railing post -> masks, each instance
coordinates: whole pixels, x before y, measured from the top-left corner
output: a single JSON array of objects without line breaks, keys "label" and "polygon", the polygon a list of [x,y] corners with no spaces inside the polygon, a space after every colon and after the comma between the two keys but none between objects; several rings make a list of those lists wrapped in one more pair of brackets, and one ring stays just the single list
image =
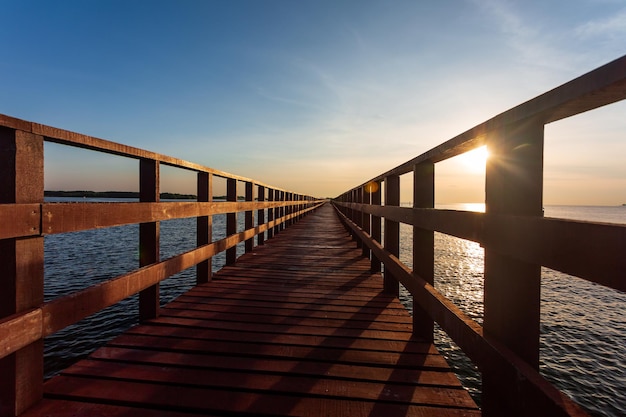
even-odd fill
[{"label": "railing post", "polygon": [[[430,284],[434,286],[434,232],[429,230],[423,229],[413,226],[413,274],[420,277]],[[434,208],[435,180],[435,167],[433,162],[427,161],[414,165],[414,175],[413,208]],[[413,333],[427,341],[432,342],[433,340],[434,322],[422,308],[414,300],[413,305]]]},{"label": "railing post", "polygon": [[[44,298],[44,237],[38,236],[25,238],[0,240],[0,319],[42,305]],[[44,157],[42,136],[18,130],[0,128],[0,203],[43,203],[44,189],[44,172],[43,167]],[[0,416],[14,416],[20,414],[43,397],[43,338],[0,360]]]},{"label": "railing post", "polygon": [[[362,215],[362,227],[365,233],[370,234],[371,230],[371,224],[370,226],[371,219],[371,215],[367,213],[363,212]],[[365,185],[361,189],[362,201],[360,201],[364,204],[371,204],[371,194],[367,190]],[[363,256],[369,259],[371,251],[367,245],[363,243],[362,252]]]},{"label": "railing post", "polygon": [[[198,202],[208,202],[212,201],[212,185],[213,175],[205,172],[198,172],[197,177],[197,198]],[[208,244],[212,242],[212,215],[202,216],[197,218],[197,246],[199,247]],[[212,277],[212,257],[196,265],[196,283],[199,284],[209,282]]]},{"label": "railing post", "polygon": [[[372,215],[371,220],[371,236],[376,242],[382,243],[381,238],[382,234],[381,229],[382,224],[380,216]],[[381,206],[382,194],[380,181],[370,183],[371,203],[372,205]],[[381,262],[372,252],[371,259],[371,272],[381,272]]]},{"label": "railing post", "polygon": [[[275,210],[274,208],[268,208],[268,217],[267,221],[270,222],[274,220],[274,216]],[[268,201],[272,202],[274,201],[275,191],[269,187],[268,192]],[[274,234],[274,227],[269,227],[267,231],[268,240],[272,238]]]},{"label": "railing post", "polygon": [[[291,202],[292,200],[292,194],[289,192],[285,192],[285,202]],[[287,216],[291,214],[292,206],[286,206],[285,209],[285,216]],[[291,220],[290,220],[284,223],[284,229],[285,229],[291,225]]]},{"label": "railing post", "polygon": [[[355,223],[355,210],[351,207],[347,209],[347,213],[346,214],[349,220],[350,220]],[[350,190],[347,194],[348,202],[350,203],[354,203],[355,201],[355,192],[354,190]],[[350,235],[354,241],[355,238],[355,233],[351,230],[349,230]]]},{"label": "railing post", "polygon": [[[245,213],[245,228],[246,230],[250,229],[254,227],[254,210],[246,210]],[[253,202],[253,182],[245,182],[245,198],[246,202],[251,203]],[[245,243],[245,252],[247,253],[252,251],[254,246],[254,237],[246,240]]]},{"label": "railing post", "polygon": [[[507,346],[532,367],[538,370],[539,365],[540,309],[540,265],[527,263],[501,254],[487,244],[485,249],[484,328],[485,335],[499,341]],[[486,173],[486,214],[493,215],[542,216],[543,143],[544,139],[544,124],[538,120],[528,120],[502,129],[487,137],[487,143],[490,153]],[[505,415],[512,416],[530,416],[523,398],[518,397],[514,388],[516,381],[503,381],[497,370],[486,369],[483,376],[483,410],[486,417]],[[486,241],[505,231],[488,229]]]},{"label": "railing post", "polygon": [[[285,195],[285,199],[288,203],[293,201],[293,194],[290,192],[286,192]],[[292,205],[285,207],[285,215],[288,216],[292,213],[293,207]],[[291,226],[291,225],[293,221],[292,218],[284,223],[285,227],[285,228]]]},{"label": "railing post", "polygon": [[[265,209],[261,208],[257,210],[257,219],[258,217],[257,223],[259,226],[265,223]],[[257,201],[260,203],[265,201],[265,187],[259,185],[257,192]],[[265,232],[264,232],[257,235],[257,241],[258,245],[264,245],[265,237]]]},{"label": "railing post", "polygon": [[[276,190],[276,199],[279,203],[283,203],[285,194],[283,191]],[[278,210],[278,215],[276,216],[276,220],[282,218],[285,213],[285,208],[286,207],[282,206],[275,209]],[[284,225],[281,223],[274,228],[274,234],[277,235],[282,230],[283,230]]]},{"label": "railing post", "polygon": [[[384,223],[384,246],[387,251],[394,256],[399,257],[399,223],[385,218]],[[400,179],[398,175],[392,175],[385,178],[385,206],[400,206]],[[384,289],[386,293],[399,296],[399,282],[393,276],[388,269],[384,270]]]},{"label": "railing post", "polygon": [[[355,210],[354,215],[355,219],[354,220],[355,224],[361,229],[363,225],[363,212],[359,210]],[[354,190],[355,202],[361,204],[363,199],[362,188],[358,188]],[[356,237],[357,244],[357,248],[363,248],[364,244],[362,240]]]},{"label": "railing post", "polygon": [[[158,202],[160,198],[160,169],[158,161],[149,159],[140,159],[140,202]],[[139,262],[142,267],[158,262],[160,256],[159,252],[160,226],[159,221],[155,222],[141,223],[139,228],[140,236],[140,257]],[[152,319],[158,317],[160,305],[160,298],[159,283],[143,290],[139,294],[139,313],[141,321]]]},{"label": "railing post", "polygon": [[[276,207],[274,211],[274,220],[278,221],[281,218],[282,214],[282,208],[280,207]],[[281,196],[281,191],[277,190],[275,190],[275,202],[279,203],[282,201]],[[280,231],[280,225],[276,225],[274,228],[274,236],[278,234]]]},{"label": "railing post", "polygon": [[[237,231],[237,212],[227,213],[226,224],[226,236],[234,235]],[[232,202],[237,202],[237,180],[232,178],[227,178],[227,201]],[[237,251],[236,245],[226,250],[226,265],[231,265],[235,263],[237,258],[236,249]]]}]

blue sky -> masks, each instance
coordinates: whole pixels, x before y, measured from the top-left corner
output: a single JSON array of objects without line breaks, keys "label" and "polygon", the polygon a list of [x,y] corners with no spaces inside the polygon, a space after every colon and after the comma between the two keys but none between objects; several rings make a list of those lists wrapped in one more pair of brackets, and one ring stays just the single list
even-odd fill
[{"label": "blue sky", "polygon": [[[626,4],[622,0],[526,1],[467,0],[443,1],[261,1],[157,1],[56,1],[0,0],[4,18],[0,29],[3,57],[0,61],[0,113],[159,152],[299,192],[320,196],[333,196],[418,155],[501,112],[625,54],[626,50]],[[547,204],[626,204],[625,105],[620,103],[546,127],[545,200]],[[56,145],[46,145],[46,189],[136,189],[136,163],[111,157],[97,158]],[[482,201],[482,175],[471,171],[459,172],[464,165],[453,160],[437,165],[437,202]],[[165,170],[163,191],[194,192],[193,178]]]}]

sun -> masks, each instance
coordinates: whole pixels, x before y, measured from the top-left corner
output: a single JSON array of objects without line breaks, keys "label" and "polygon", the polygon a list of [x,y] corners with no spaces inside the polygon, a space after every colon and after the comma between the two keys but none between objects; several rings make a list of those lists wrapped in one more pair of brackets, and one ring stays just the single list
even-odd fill
[{"label": "sun", "polygon": [[459,162],[461,162],[466,169],[470,172],[475,173],[485,172],[486,162],[489,156],[489,152],[486,146],[482,146],[471,151],[465,153],[458,156]]}]

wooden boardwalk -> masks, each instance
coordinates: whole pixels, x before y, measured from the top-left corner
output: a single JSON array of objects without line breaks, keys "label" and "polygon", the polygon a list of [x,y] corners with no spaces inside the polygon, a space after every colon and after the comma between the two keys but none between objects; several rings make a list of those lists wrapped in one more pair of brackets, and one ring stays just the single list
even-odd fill
[{"label": "wooden boardwalk", "polygon": [[45,384],[44,399],[29,410],[24,416],[192,416],[257,415],[280,416],[480,416],[479,410],[433,345],[411,338],[411,317],[397,299],[382,293],[382,279],[379,273],[370,273],[370,261],[364,258],[339,221],[331,206],[328,204],[242,257],[234,265],[223,268],[210,283],[196,287],[162,309],[161,316],[131,329]]}]

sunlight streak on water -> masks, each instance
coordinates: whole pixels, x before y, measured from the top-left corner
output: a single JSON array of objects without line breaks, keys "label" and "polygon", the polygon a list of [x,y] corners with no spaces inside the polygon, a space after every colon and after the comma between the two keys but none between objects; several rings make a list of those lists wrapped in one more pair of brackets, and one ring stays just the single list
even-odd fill
[{"label": "sunlight streak on water", "polygon": [[[626,379],[626,318],[623,312],[626,305],[626,294],[546,268],[542,268],[542,296],[540,353],[541,357],[540,371],[550,381],[586,408],[592,415],[605,417],[622,416],[626,406],[626,398],[623,393]],[[483,264],[484,250],[476,243],[435,232],[435,287],[473,319],[482,325],[483,311]],[[436,325],[435,343],[440,351],[452,365],[463,384],[470,392],[476,401],[480,401],[480,375],[476,368],[443,331]],[[626,207],[590,207],[546,206],[546,217],[564,218],[626,224]],[[412,268],[412,227],[401,224],[401,260]],[[456,205],[443,208],[484,211],[484,205]],[[404,304],[412,310],[412,298],[404,289],[401,295]]]}]

